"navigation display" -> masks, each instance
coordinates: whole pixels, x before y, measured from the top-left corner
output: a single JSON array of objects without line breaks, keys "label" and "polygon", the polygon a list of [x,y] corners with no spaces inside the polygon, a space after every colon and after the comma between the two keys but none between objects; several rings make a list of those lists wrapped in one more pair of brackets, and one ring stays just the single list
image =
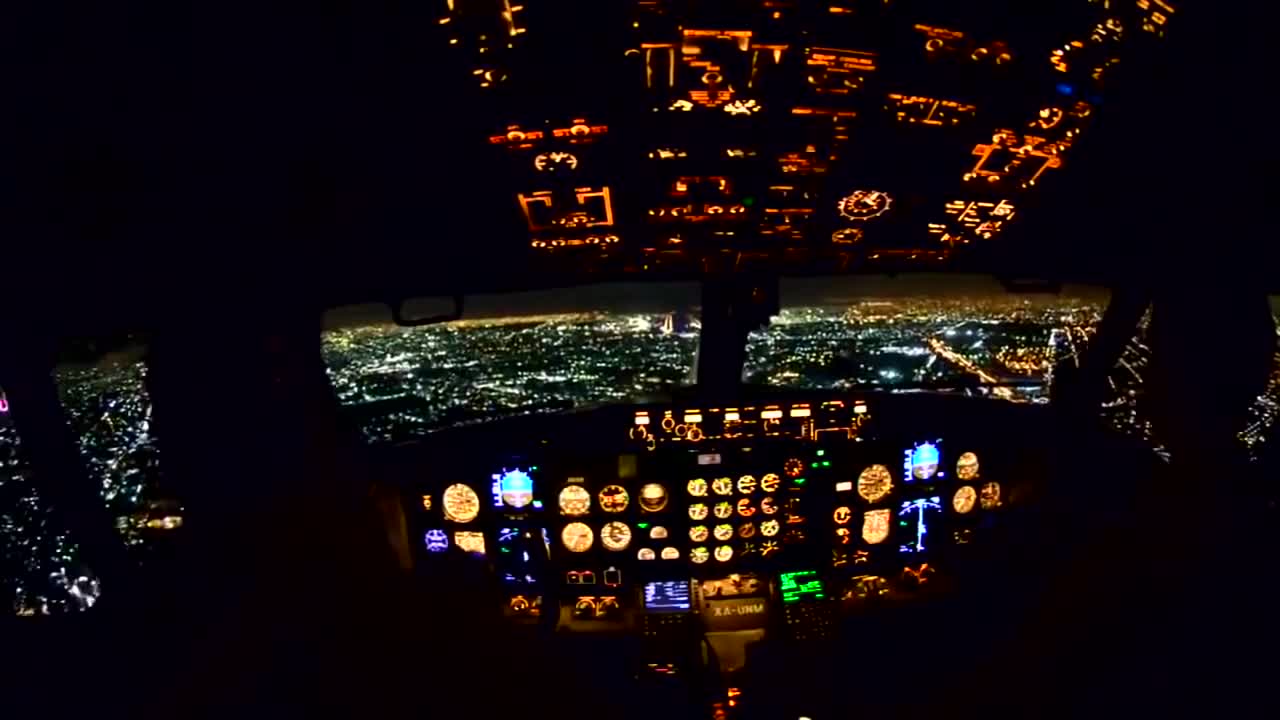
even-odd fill
[{"label": "navigation display", "polygon": [[691,610],[691,595],[688,581],[659,581],[646,583],[644,591],[644,601],[645,609],[652,612],[686,612]]},{"label": "navigation display", "polygon": [[782,598],[784,604],[792,604],[806,600],[819,600],[825,597],[823,584],[816,571],[810,570],[784,573],[780,574],[780,587]]}]

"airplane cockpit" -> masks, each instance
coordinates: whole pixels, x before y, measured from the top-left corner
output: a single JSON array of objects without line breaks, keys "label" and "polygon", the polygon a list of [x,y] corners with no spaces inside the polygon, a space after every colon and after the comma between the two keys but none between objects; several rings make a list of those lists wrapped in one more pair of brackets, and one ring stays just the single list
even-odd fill
[{"label": "airplane cockpit", "polygon": [[[59,37],[73,53],[33,65],[32,90],[58,81],[73,98],[32,103],[16,213],[24,250],[0,296],[0,592],[0,644],[11,657],[17,707],[222,717],[273,709],[301,715],[640,718],[1077,717],[1250,703],[1267,692],[1244,648],[1278,636],[1273,607],[1279,369],[1273,251],[1254,242],[1269,227],[1257,173],[1270,149],[1245,149],[1256,88],[1240,18],[1188,0],[1070,1],[799,0],[570,2],[445,0],[197,23],[182,56],[157,15],[76,25],[33,13],[32,46]],[[113,108],[66,125],[44,121],[62,109]],[[66,657],[89,669],[67,698]]]}]

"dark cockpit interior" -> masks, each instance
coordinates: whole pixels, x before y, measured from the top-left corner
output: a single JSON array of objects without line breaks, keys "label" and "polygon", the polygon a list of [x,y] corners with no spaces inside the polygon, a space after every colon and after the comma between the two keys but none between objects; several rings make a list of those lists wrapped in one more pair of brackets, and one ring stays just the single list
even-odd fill
[{"label": "dark cockpit interior", "polygon": [[15,125],[0,290],[0,672],[13,716],[779,718],[1257,716],[1268,705],[1275,643],[1280,286],[1266,194],[1269,20],[1248,4],[1168,0],[721,0],[426,0],[255,6],[19,2],[13,15]]}]

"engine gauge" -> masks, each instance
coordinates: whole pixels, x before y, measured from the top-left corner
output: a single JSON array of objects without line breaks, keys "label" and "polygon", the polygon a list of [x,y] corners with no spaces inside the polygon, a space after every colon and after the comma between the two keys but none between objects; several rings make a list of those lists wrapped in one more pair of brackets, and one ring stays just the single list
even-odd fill
[{"label": "engine gauge", "polygon": [[715,479],[712,483],[711,488],[714,493],[718,495],[729,495],[733,493],[734,484],[731,478],[723,477]]},{"label": "engine gauge", "polygon": [[716,518],[721,519],[732,517],[734,505],[727,501],[721,501],[714,506],[713,511]]},{"label": "engine gauge", "polygon": [[588,514],[590,506],[591,497],[588,491],[580,485],[568,485],[560,491],[558,503],[561,513],[567,516],[582,516]]},{"label": "engine gauge", "polygon": [[661,552],[661,558],[664,560],[674,560],[679,559],[680,553],[678,549],[674,547],[666,547]]},{"label": "engine gauge", "polygon": [[884,465],[874,464],[864,469],[858,478],[858,494],[866,501],[873,503],[882,499],[892,490],[892,475]]},{"label": "engine gauge", "polygon": [[710,556],[710,555],[706,547],[700,546],[693,548],[690,552],[690,560],[696,564],[703,564],[707,562]]},{"label": "engine gauge", "polygon": [[762,513],[766,515],[772,515],[777,513],[778,509],[773,498],[771,497],[766,497],[761,500],[760,507]]},{"label": "engine gauge", "polygon": [[708,514],[708,506],[704,503],[694,503],[688,507],[688,515],[691,520],[700,521],[705,519]]},{"label": "engine gauge", "polygon": [[743,539],[748,539],[753,538],[756,534],[756,529],[753,523],[746,523],[738,528],[738,536]]},{"label": "engine gauge", "polygon": [[561,534],[561,539],[565,548],[571,552],[585,552],[590,549],[594,541],[594,534],[590,527],[580,522],[573,522],[564,527]]},{"label": "engine gauge", "polygon": [[602,543],[607,550],[614,551],[621,551],[626,549],[629,545],[632,538],[632,534],[631,530],[627,524],[620,522],[609,522],[601,529],[601,539]]},{"label": "engine gauge", "polygon": [[443,492],[444,515],[447,520],[463,524],[471,522],[477,517],[480,505],[478,496],[474,490],[467,485],[458,483],[450,486]]},{"label": "engine gauge", "polygon": [[777,520],[768,520],[760,523],[760,532],[765,537],[773,537],[779,532],[780,524]]},{"label": "engine gauge", "polygon": [[737,486],[738,492],[742,494],[751,494],[757,489],[758,483],[755,477],[751,475],[744,475],[738,479]]},{"label": "engine gauge", "polygon": [[629,496],[626,490],[622,486],[616,485],[608,485],[599,492],[599,502],[602,510],[611,513],[616,513],[623,512],[629,504]]},{"label": "engine gauge", "polygon": [[696,525],[690,528],[689,533],[690,540],[698,543],[705,542],[708,537],[708,528],[704,525]]},{"label": "engine gauge", "polygon": [[760,488],[765,492],[773,492],[777,491],[781,483],[780,477],[776,474],[770,473],[762,476],[760,483]]},{"label": "engine gauge", "polygon": [[747,498],[738,499],[737,506],[737,511],[740,516],[745,517],[750,517],[756,513],[756,509],[752,504],[751,500]]},{"label": "engine gauge", "polygon": [[733,527],[729,524],[725,523],[716,525],[712,532],[715,539],[722,542],[730,540],[733,536],[734,532]]},{"label": "engine gauge", "polygon": [[653,526],[649,532],[649,537],[652,539],[666,539],[668,536],[668,530],[663,526]]},{"label": "engine gauge", "polygon": [[964,452],[957,461],[956,472],[957,478],[961,480],[971,480],[978,477],[980,471],[978,456],[972,452]]},{"label": "engine gauge", "polygon": [[964,514],[968,513],[974,509],[977,498],[977,493],[974,487],[966,485],[959,488],[954,495],[952,501],[953,508],[957,513]]},{"label": "engine gauge", "polygon": [[715,548],[714,555],[716,560],[720,562],[727,562],[733,557],[733,550],[731,546],[727,545],[722,545]]},{"label": "engine gauge", "polygon": [[651,561],[655,559],[655,554],[653,550],[648,548],[641,548],[637,554],[637,559],[641,561]]},{"label": "engine gauge", "polygon": [[707,495],[708,491],[708,485],[705,479],[699,478],[688,481],[687,486],[687,490],[690,495],[696,497],[703,497]]},{"label": "engine gauge", "polygon": [[[803,473],[804,467],[803,461],[798,458],[791,458],[786,460],[783,467],[784,473],[787,477],[793,478],[797,478]],[[771,491],[766,488],[766,491]]]}]

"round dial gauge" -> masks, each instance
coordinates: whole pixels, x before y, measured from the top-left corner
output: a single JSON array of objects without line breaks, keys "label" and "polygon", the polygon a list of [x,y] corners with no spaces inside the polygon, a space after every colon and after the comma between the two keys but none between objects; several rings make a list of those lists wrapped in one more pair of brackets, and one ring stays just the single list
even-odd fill
[{"label": "round dial gauge", "polygon": [[756,510],[752,505],[751,501],[746,498],[742,498],[737,503],[737,513],[743,517],[749,517],[755,514]]},{"label": "round dial gauge", "polygon": [[784,473],[787,477],[794,478],[798,477],[803,473],[804,467],[804,462],[797,458],[791,458],[786,460],[783,467]]},{"label": "round dial gauge", "polygon": [[925,443],[914,448],[911,452],[910,461],[912,477],[918,480],[927,480],[933,478],[938,472],[940,456],[937,446],[930,443]]},{"label": "round dial gauge", "polygon": [[621,551],[626,549],[629,545],[632,538],[632,534],[631,530],[627,524],[620,522],[609,522],[601,529],[601,539],[602,543],[607,550],[614,551]]},{"label": "round dial gauge", "polygon": [[753,523],[747,523],[738,528],[738,536],[743,539],[749,539],[755,536],[756,529]]},{"label": "round dial gauge", "polygon": [[510,507],[518,509],[525,507],[533,501],[533,481],[529,474],[517,469],[504,472],[499,481],[500,493],[500,498],[503,503]]},{"label": "round dial gauge", "polygon": [[690,528],[689,536],[692,542],[705,542],[708,537],[708,528],[704,525],[697,525]]},{"label": "round dial gauge", "polygon": [[649,532],[649,537],[652,539],[664,539],[668,537],[668,530],[663,526],[653,526]]},{"label": "round dial gauge", "polygon": [[622,486],[616,485],[608,485],[599,492],[599,502],[602,510],[611,513],[616,513],[624,511],[629,503],[629,496],[626,490]]},{"label": "round dial gauge", "polygon": [[561,513],[568,516],[582,516],[588,514],[590,506],[591,497],[588,491],[580,485],[571,485],[561,489],[558,502]]},{"label": "round dial gauge", "polygon": [[641,548],[637,554],[637,559],[641,561],[650,561],[655,559],[655,554],[653,550],[648,548]]},{"label": "round dial gauge", "polygon": [[777,520],[768,520],[761,523],[760,529],[761,534],[766,537],[771,537],[776,536],[781,526]]},{"label": "round dial gauge", "polygon": [[668,502],[668,494],[666,489],[663,485],[656,483],[649,483],[642,486],[640,493],[639,503],[642,509],[647,512],[658,512],[664,509]]},{"label": "round dial gauge", "polygon": [[988,482],[982,486],[980,497],[980,505],[983,510],[989,510],[994,509],[1001,504],[1001,489],[999,483],[995,482]]},{"label": "round dial gauge", "polygon": [[957,462],[956,470],[957,478],[961,480],[971,480],[979,476],[979,463],[978,456],[972,452],[965,452],[960,457]]},{"label": "round dial gauge", "polygon": [[761,500],[760,508],[762,513],[766,515],[772,515],[777,513],[778,509],[772,497],[766,497]]},{"label": "round dial gauge", "polygon": [[469,523],[477,517],[480,505],[478,496],[473,489],[464,484],[455,484],[447,487],[443,494],[444,515],[447,520],[459,523]]},{"label": "round dial gauge", "polygon": [[731,546],[727,545],[722,545],[715,548],[714,555],[716,560],[720,562],[727,562],[733,557],[733,550]]},{"label": "round dial gauge", "polygon": [[708,514],[708,506],[704,503],[696,503],[689,506],[688,511],[688,515],[691,520],[700,521],[705,519]]},{"label": "round dial gauge", "polygon": [[844,525],[850,522],[852,515],[850,508],[843,506],[836,508],[833,513],[833,521],[838,525]]},{"label": "round dial gauge", "polygon": [[698,478],[691,480],[687,483],[687,491],[691,496],[700,497],[706,496],[708,491],[708,485],[705,479]]},{"label": "round dial gauge", "polygon": [[730,517],[733,513],[733,505],[727,501],[721,501],[715,505],[713,510],[716,518],[723,519]]},{"label": "round dial gauge", "polygon": [[680,553],[678,549],[674,547],[666,547],[661,552],[661,558],[664,560],[674,560],[679,559]]},{"label": "round dial gauge", "polygon": [[964,514],[973,510],[977,499],[977,493],[974,487],[965,485],[959,488],[954,495],[952,501],[953,508],[957,513]]},{"label": "round dial gauge", "polygon": [[889,210],[892,204],[892,199],[886,192],[867,190],[857,190],[842,198],[837,204],[837,208],[841,216],[849,220],[860,221],[871,219],[879,216]]},{"label": "round dial gauge", "polygon": [[737,481],[737,486],[739,493],[746,494],[751,494],[757,489],[758,483],[755,477],[751,475],[744,475]]},{"label": "round dial gauge", "polygon": [[702,564],[707,562],[709,558],[709,553],[706,547],[699,546],[694,548],[690,551],[690,558],[693,563],[698,564]]},{"label": "round dial gauge", "polygon": [[892,476],[890,472],[885,466],[876,464],[870,466],[863,470],[858,479],[858,494],[867,501],[873,503],[879,501],[887,495],[892,488]]},{"label": "round dial gauge", "polygon": [[718,495],[728,495],[732,494],[734,485],[732,479],[725,477],[715,479],[711,486],[712,491]]},{"label": "round dial gauge", "polygon": [[715,539],[723,542],[732,538],[734,533],[732,525],[726,523],[716,525],[713,532]]},{"label": "round dial gauge", "polygon": [[779,475],[772,473],[762,476],[760,483],[760,488],[765,492],[776,492],[780,486],[781,481]]},{"label": "round dial gauge", "polygon": [[590,527],[580,522],[573,522],[564,527],[561,534],[561,539],[565,548],[571,552],[584,552],[590,549],[594,541],[594,534]]}]

